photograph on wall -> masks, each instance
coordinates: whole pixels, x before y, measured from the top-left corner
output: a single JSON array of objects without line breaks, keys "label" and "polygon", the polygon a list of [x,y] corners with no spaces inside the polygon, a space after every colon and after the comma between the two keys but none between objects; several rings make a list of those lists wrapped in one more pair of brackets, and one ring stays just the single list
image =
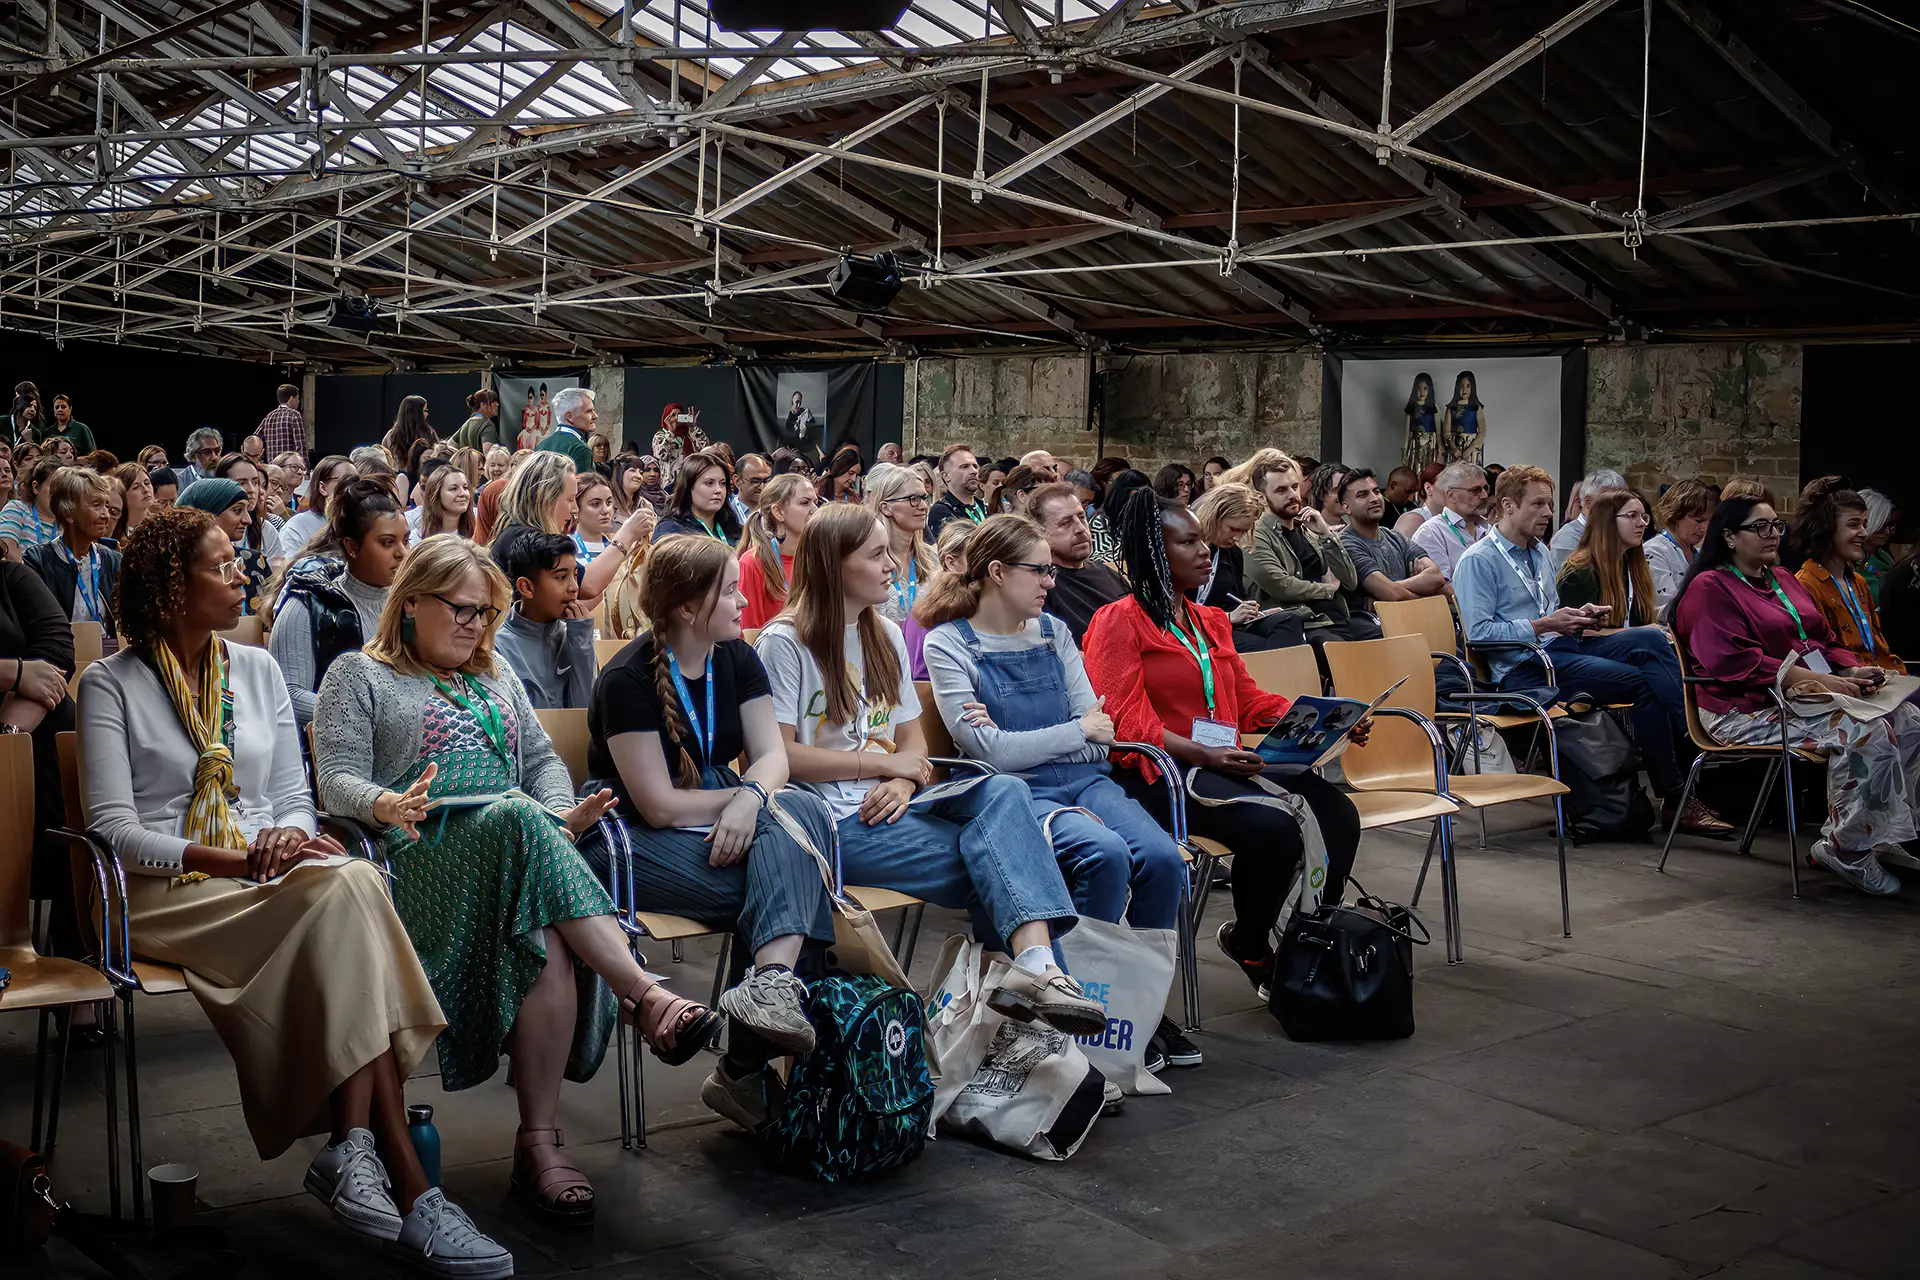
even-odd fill
[{"label": "photograph on wall", "polygon": [[823,372],[788,371],[780,374],[776,382],[776,401],[785,409],[781,443],[812,462],[819,462],[825,455],[824,443],[828,426],[828,376]]},{"label": "photograph on wall", "polygon": [[1343,462],[1371,467],[1383,474],[1393,467],[1406,466],[1417,471],[1428,464],[1461,461],[1508,466],[1534,465],[1556,475],[1563,463],[1562,357],[1553,354],[1495,358],[1477,351],[1453,351],[1403,358],[1349,358],[1342,361],[1338,385],[1340,434],[1338,456]]},{"label": "photograph on wall", "polygon": [[865,361],[818,365],[749,365],[739,367],[742,404],[757,450],[770,453],[779,448],[792,449],[818,467],[842,446],[851,442],[860,448],[864,459],[871,459],[878,434],[876,365]]},{"label": "photograph on wall", "polygon": [[494,388],[500,397],[501,439],[515,449],[534,449],[553,429],[552,399],[561,389],[586,386],[585,376],[565,373],[534,372],[525,374],[495,374]]}]

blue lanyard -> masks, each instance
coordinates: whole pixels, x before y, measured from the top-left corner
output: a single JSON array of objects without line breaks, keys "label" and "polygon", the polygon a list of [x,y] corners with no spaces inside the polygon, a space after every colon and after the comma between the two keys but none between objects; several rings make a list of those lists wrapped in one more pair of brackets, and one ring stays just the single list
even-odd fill
[{"label": "blue lanyard", "polygon": [[910,554],[907,569],[906,585],[903,590],[896,580],[894,591],[896,600],[903,611],[910,612],[917,598],[917,561]]},{"label": "blue lanyard", "polygon": [[37,507],[29,502],[28,507],[34,521],[36,544],[43,543],[49,540],[46,535],[43,524],[38,514]]},{"label": "blue lanyard", "polygon": [[102,608],[103,594],[100,583],[98,547],[90,547],[88,561],[92,579],[92,590],[90,595],[87,590],[86,574],[82,572],[77,558],[62,541],[59,545],[64,556],[76,568],[76,590],[89,615],[90,620],[101,623],[106,621]]},{"label": "blue lanyard", "polygon": [[1864,608],[1859,602],[1851,581],[1851,571],[1843,571],[1843,576],[1835,576],[1834,581],[1839,588],[1848,609],[1856,624],[1861,641],[1870,656],[1874,651],[1873,631]]},{"label": "blue lanyard", "polygon": [[570,535],[576,546],[583,567],[593,561],[599,553],[588,548],[580,534],[576,531]]},{"label": "blue lanyard", "polygon": [[713,754],[716,720],[712,649],[710,649],[706,661],[705,676],[705,699],[706,715],[703,722],[694,707],[690,692],[678,666],[677,659],[669,652],[669,669],[679,699],[692,724],[692,728],[701,748],[702,788],[711,789],[714,781]]}]

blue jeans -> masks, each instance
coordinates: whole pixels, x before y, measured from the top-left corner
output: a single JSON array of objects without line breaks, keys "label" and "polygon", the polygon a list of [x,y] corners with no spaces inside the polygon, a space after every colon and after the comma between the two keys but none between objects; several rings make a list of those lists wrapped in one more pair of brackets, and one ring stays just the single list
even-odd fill
[{"label": "blue jeans", "polygon": [[1547,642],[1562,700],[1582,692],[1603,703],[1632,703],[1633,737],[1654,792],[1663,797],[1677,796],[1685,784],[1679,755],[1684,748],[1691,763],[1691,745],[1684,711],[1683,684],[1676,658],[1664,633],[1654,627],[1636,627],[1605,636],[1555,636]]},{"label": "blue jeans", "polygon": [[1052,823],[1053,852],[1080,915],[1104,921],[1128,923],[1139,928],[1169,929],[1176,927],[1180,902],[1187,883],[1186,866],[1170,835],[1110,777],[1104,764],[1045,765],[1024,775],[1032,795],[1034,815],[1044,823],[1055,810],[1074,805],[1093,811],[1098,822],[1078,813],[1061,813]]},{"label": "blue jeans", "polygon": [[950,909],[967,909],[973,917],[976,940],[1005,949],[1012,934],[1024,924],[1046,922],[1053,937],[1069,931],[1077,922],[1076,911],[1035,815],[1027,784],[1008,774],[986,777],[959,794],[934,802],[917,802],[897,822],[867,826],[856,813],[838,823],[842,877],[846,884],[892,889]]}]

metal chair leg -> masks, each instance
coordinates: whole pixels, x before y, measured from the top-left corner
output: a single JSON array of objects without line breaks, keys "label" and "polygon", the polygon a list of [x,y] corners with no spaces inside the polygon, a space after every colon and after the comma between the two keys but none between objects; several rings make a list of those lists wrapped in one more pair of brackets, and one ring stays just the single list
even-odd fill
[{"label": "metal chair leg", "polygon": [[711,997],[709,1003],[709,1008],[717,1007],[721,994],[726,988],[726,982],[729,972],[734,936],[731,932],[723,935],[718,963],[716,967]]},{"label": "metal chair leg", "polygon": [[1410,906],[1417,908],[1419,904],[1428,872],[1439,837],[1439,820],[1437,820],[1430,834],[1430,838],[1412,897]]},{"label": "metal chair leg", "polygon": [[131,1191],[136,1225],[145,1222],[145,1172],[137,1068],[137,1036],[133,992],[124,989],[120,994],[123,1001],[123,1017],[126,1030],[126,1059],[129,1135],[131,1158]]},{"label": "metal chair leg", "polygon": [[1752,844],[1764,809],[1770,797],[1771,792],[1779,777],[1780,763],[1778,759],[1768,760],[1765,776],[1760,787],[1738,850],[1740,854],[1750,856]]},{"label": "metal chair leg", "polygon": [[1706,759],[1706,753],[1702,752],[1696,755],[1683,786],[1675,813],[1675,820],[1668,825],[1660,861],[1656,871],[1663,873],[1679,823],[1679,816],[1685,813]]},{"label": "metal chair leg", "polygon": [[1783,715],[1783,750],[1781,760],[1782,785],[1785,791],[1787,836],[1789,847],[1789,862],[1791,889],[1791,897],[1797,900],[1800,896],[1800,887],[1797,818],[1797,810],[1792,769],[1792,752],[1785,745],[1785,718]]},{"label": "metal chair leg", "polygon": [[1563,920],[1563,937],[1571,938],[1570,907],[1566,853],[1566,827],[1562,805],[1563,797],[1557,794],[1554,798],[1557,832],[1557,851],[1560,895]]},{"label": "metal chair leg", "polygon": [[1462,949],[1460,923],[1457,916],[1457,902],[1452,890],[1455,873],[1455,853],[1451,817],[1444,815],[1439,819],[1442,829],[1438,837],[1438,845],[1441,864],[1441,891],[1443,924],[1446,940],[1447,964],[1459,963]]},{"label": "metal chair leg", "polygon": [[121,1193],[116,1040],[118,1036],[118,1021],[114,1014],[114,1001],[110,999],[96,1005],[96,1015],[103,1030],[107,1148],[110,1216],[116,1220],[121,1217]]},{"label": "metal chair leg", "polygon": [[50,1094],[45,1133],[45,1145],[38,1148],[50,1166],[54,1165],[64,1085],[73,1035],[73,1006],[63,1006],[55,1014],[61,1037]]},{"label": "metal chair leg", "polygon": [[644,1065],[645,1047],[636,1028],[632,1030],[633,1040],[632,1047],[633,1081],[636,1098],[636,1144],[644,1151],[648,1146],[648,1131],[644,1076]]},{"label": "metal chair leg", "polygon": [[629,1151],[633,1148],[631,1092],[628,1057],[628,1043],[627,1030],[624,1024],[617,1024],[613,1035],[616,1051],[620,1122],[621,1148]]},{"label": "metal chair leg", "polygon": [[684,950],[682,940],[675,939],[671,942],[670,947],[672,959],[674,963],[678,964],[684,962]]},{"label": "metal chair leg", "polygon": [[903,972],[909,972],[917,947],[917,943],[923,927],[925,902],[914,905],[911,909],[913,922],[907,931],[905,952],[897,955]]},{"label": "metal chair leg", "polygon": [[49,1027],[53,1011],[43,1007],[39,1012],[39,1017],[34,1080],[34,1099],[29,1148],[35,1151],[40,1151],[45,1117],[46,1068],[49,1043]]}]

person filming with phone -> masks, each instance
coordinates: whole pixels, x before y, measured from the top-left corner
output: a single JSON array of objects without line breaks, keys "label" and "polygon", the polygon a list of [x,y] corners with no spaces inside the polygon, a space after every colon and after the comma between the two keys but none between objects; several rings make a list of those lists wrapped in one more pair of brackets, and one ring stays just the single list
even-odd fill
[{"label": "person filming with phone", "polygon": [[[1496,684],[1506,689],[1552,684],[1563,694],[1582,693],[1599,704],[1631,704],[1633,736],[1654,791],[1662,798],[1662,826],[1678,823],[1682,832],[1719,838],[1730,837],[1734,829],[1696,797],[1679,813],[1685,768],[1693,752],[1686,725],[1681,672],[1665,631],[1653,626],[1614,627],[1614,608],[1598,602],[1575,607],[1561,604],[1546,537],[1553,520],[1554,482],[1543,469],[1518,465],[1502,473],[1494,491],[1496,522],[1491,534],[1462,551],[1452,580],[1468,645],[1485,649]],[[1554,666],[1550,683],[1529,650],[1533,644],[1544,647]]]}]

